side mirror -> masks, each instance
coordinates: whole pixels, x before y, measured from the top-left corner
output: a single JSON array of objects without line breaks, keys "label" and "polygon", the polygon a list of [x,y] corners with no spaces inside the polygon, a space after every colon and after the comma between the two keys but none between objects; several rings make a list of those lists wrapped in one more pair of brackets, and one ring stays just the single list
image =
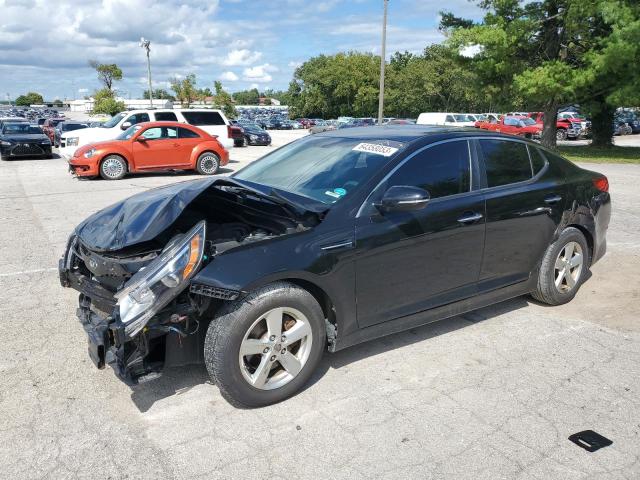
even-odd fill
[{"label": "side mirror", "polygon": [[140,136],[136,137],[135,141],[143,143],[147,141],[147,139],[142,135],[138,135]]},{"label": "side mirror", "polygon": [[374,205],[381,213],[414,211],[419,210],[425,207],[430,199],[430,194],[425,190],[417,187],[409,186],[391,186],[385,193],[381,201]]},{"label": "side mirror", "polygon": [[125,122],[121,125],[121,129],[123,130],[127,130],[130,127],[132,126],[131,122]]}]

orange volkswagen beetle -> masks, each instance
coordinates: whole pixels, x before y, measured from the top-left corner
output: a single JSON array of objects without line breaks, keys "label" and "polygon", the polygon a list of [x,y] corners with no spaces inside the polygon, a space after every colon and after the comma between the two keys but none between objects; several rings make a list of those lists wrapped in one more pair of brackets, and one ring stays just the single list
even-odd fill
[{"label": "orange volkswagen beetle", "polygon": [[169,170],[194,170],[204,175],[216,174],[220,166],[228,165],[229,153],[217,139],[217,138],[194,126],[177,122],[149,122],[133,125],[115,139],[86,145],[77,149],[69,161],[70,171],[75,175],[83,177],[95,177],[99,175],[103,178],[109,180],[121,179],[128,173]]}]

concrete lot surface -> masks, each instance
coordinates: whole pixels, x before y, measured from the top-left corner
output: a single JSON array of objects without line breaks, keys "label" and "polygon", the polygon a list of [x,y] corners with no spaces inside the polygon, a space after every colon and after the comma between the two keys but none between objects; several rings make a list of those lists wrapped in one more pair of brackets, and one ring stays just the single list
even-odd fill
[{"label": "concrete lot surface", "polygon": [[[56,265],[67,237],[77,223],[96,210],[144,189],[194,177],[183,173],[128,177],[120,182],[78,181],[69,175],[62,159],[0,162],[0,413],[0,477],[13,479],[60,478],[354,479],[358,478],[493,479],[635,479],[640,477],[640,220],[640,166],[628,165],[589,166],[608,175],[613,199],[613,216],[609,231],[609,251],[571,304],[551,309],[521,298],[445,321],[327,355],[310,385],[299,395],[281,404],[257,410],[237,410],[229,406],[210,383],[203,367],[173,369],[159,380],[130,390],[109,370],[97,371],[87,356],[85,335],[75,316],[77,293],[59,286]],[[613,440],[613,445],[590,454],[567,440],[570,433],[592,429]],[[229,171],[269,151],[272,147],[234,149]],[[301,132],[273,132],[275,145],[287,142]]]}]

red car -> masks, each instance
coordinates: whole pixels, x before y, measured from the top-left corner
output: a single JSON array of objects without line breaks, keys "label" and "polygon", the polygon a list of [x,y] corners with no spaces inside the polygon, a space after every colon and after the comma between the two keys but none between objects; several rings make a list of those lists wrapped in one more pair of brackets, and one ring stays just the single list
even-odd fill
[{"label": "red car", "polygon": [[70,171],[75,175],[83,177],[101,177],[108,180],[122,179],[127,173],[169,170],[195,170],[204,175],[212,175],[217,173],[219,167],[227,164],[229,160],[229,153],[217,139],[218,138],[194,126],[177,122],[148,122],[131,126],[115,139],[83,146],[76,150],[73,156],[69,161]]},{"label": "red car", "polygon": [[43,132],[50,140],[52,144],[55,142],[55,129],[58,124],[65,121],[65,118],[50,118],[46,119],[41,128]]},{"label": "red car", "polygon": [[[582,127],[582,123],[580,119],[558,118],[556,124],[556,136],[557,140],[576,139],[587,135],[587,129]],[[532,112],[528,114],[535,122],[542,126],[544,122],[544,112]]]},{"label": "red car", "polygon": [[532,118],[525,116],[508,116],[504,115],[497,123],[485,122],[476,122],[475,127],[482,129],[489,130],[507,134],[522,136],[528,138],[539,138],[542,130],[542,126],[536,123]]}]

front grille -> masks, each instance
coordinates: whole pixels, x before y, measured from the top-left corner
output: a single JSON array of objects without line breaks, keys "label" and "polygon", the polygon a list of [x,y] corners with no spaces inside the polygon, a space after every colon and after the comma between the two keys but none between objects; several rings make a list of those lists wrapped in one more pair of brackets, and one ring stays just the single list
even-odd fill
[{"label": "front grille", "polygon": [[238,298],[240,292],[233,290],[215,287],[207,285],[201,284],[192,284],[190,288],[190,292],[196,294],[206,296],[223,300],[234,300]]},{"label": "front grille", "polygon": [[23,156],[32,155],[41,155],[45,153],[40,146],[36,144],[18,144],[12,149],[11,154],[14,155],[25,155]]}]

